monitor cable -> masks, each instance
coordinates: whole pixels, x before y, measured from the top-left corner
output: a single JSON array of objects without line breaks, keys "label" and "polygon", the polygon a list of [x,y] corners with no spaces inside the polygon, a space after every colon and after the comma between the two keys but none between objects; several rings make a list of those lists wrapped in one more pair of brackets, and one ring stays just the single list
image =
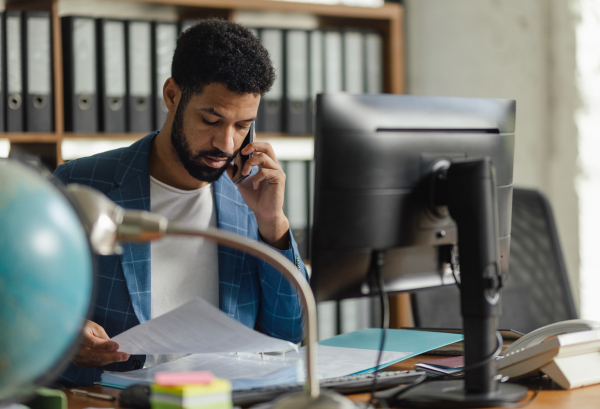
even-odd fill
[{"label": "monitor cable", "polygon": [[387,293],[385,290],[382,271],[385,264],[385,251],[374,250],[372,254],[371,267],[371,271],[374,275],[373,280],[377,287],[377,291],[380,297],[381,315],[381,326],[382,330],[380,346],[371,389],[370,403],[374,406],[376,401],[375,397],[375,393],[377,389],[377,375],[379,371],[385,343],[386,331],[389,327],[389,302]]}]

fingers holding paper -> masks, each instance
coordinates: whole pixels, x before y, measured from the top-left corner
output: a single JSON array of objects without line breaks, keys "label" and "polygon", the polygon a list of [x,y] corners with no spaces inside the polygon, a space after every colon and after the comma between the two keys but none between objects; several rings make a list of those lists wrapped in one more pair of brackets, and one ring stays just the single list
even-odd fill
[{"label": "fingers holding paper", "polygon": [[129,354],[117,351],[119,347],[117,343],[111,341],[107,334],[101,326],[93,322],[88,320],[85,325],[83,331],[83,336],[78,350],[72,361],[76,366],[83,368],[103,366],[112,363],[125,361],[129,358]]}]

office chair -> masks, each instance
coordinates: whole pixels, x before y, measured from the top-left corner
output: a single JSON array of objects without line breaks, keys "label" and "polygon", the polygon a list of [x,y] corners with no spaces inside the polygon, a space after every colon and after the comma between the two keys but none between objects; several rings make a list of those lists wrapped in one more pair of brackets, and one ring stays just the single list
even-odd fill
[{"label": "office chair", "polygon": [[[499,319],[499,329],[512,329],[526,333],[545,325],[564,320],[578,318],[550,205],[545,196],[539,191],[527,189],[515,188],[513,192],[512,224],[509,271],[502,295],[501,315]],[[460,308],[459,291],[456,286],[445,287],[417,292],[412,295],[412,303],[415,327],[458,328],[462,327]]]}]

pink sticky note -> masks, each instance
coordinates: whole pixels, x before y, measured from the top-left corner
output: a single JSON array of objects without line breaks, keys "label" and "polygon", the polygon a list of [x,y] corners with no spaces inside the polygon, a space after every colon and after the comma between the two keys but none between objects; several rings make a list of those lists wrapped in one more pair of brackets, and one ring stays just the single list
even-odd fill
[{"label": "pink sticky note", "polygon": [[158,385],[169,386],[191,384],[211,384],[215,376],[209,371],[196,371],[194,372],[160,372],[155,374],[155,381]]}]

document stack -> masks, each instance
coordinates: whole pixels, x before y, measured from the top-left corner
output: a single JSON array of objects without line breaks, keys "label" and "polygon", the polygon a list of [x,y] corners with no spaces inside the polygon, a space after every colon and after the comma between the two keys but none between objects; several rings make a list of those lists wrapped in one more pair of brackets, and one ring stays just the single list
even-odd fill
[{"label": "document stack", "polygon": [[209,372],[190,372],[188,373],[160,373],[156,375],[156,382],[151,387],[151,397],[150,399],[153,409],[232,409],[231,384],[228,380],[216,378]]}]

